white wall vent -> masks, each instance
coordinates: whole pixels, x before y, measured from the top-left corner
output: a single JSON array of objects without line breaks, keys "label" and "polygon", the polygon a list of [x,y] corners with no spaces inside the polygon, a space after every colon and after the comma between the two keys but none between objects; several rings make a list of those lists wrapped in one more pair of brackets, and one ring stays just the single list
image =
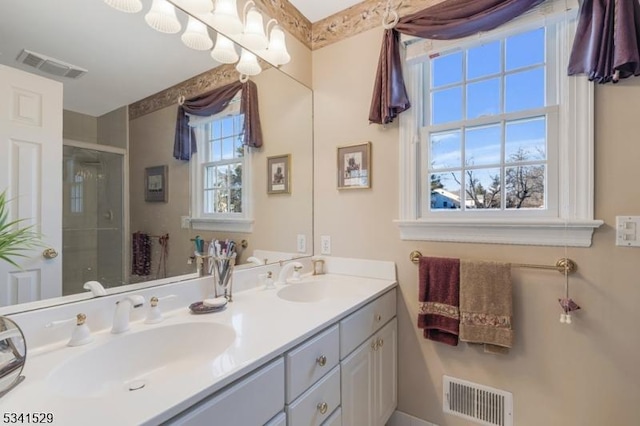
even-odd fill
[{"label": "white wall vent", "polygon": [[17,57],[17,61],[24,64],[38,69],[49,74],[76,79],[88,72],[88,71],[79,67],[39,53],[23,49]]},{"label": "white wall vent", "polygon": [[445,375],[443,378],[443,412],[465,418],[472,421],[477,424],[493,426],[513,426],[513,397],[512,393],[454,378]]}]

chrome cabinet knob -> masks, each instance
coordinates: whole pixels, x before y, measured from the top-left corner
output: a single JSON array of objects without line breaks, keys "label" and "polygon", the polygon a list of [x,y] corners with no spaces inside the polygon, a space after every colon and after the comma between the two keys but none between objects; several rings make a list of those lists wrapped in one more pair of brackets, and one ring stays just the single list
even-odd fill
[{"label": "chrome cabinet knob", "polygon": [[324,367],[326,364],[327,360],[326,356],[322,355],[316,359],[317,364],[321,367]]},{"label": "chrome cabinet knob", "polygon": [[326,413],[328,410],[328,404],[325,402],[320,402],[322,403],[318,403],[317,407],[318,411],[322,414],[326,414]]},{"label": "chrome cabinet knob", "polygon": [[42,254],[45,259],[53,259],[57,257],[58,256],[58,252],[53,248],[48,248],[44,250]]}]

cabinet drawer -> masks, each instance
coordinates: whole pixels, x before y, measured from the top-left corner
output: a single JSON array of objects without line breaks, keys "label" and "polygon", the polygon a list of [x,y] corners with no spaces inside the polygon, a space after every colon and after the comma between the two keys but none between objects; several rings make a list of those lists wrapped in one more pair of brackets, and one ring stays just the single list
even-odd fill
[{"label": "cabinet drawer", "polygon": [[322,425],[323,426],[342,426],[342,411],[341,407],[338,407],[334,412]]},{"label": "cabinet drawer", "polygon": [[340,404],[341,400],[340,379],[340,366],[338,365],[328,374],[321,379],[314,385],[291,404],[287,408],[287,426],[314,426],[321,425]]},{"label": "cabinet drawer", "polygon": [[[271,420],[277,413],[281,412],[284,406],[284,363],[281,357],[266,366],[259,369],[255,372],[233,384],[228,388],[206,399],[170,420],[166,424],[171,425],[208,426],[213,424],[226,425],[261,425]],[[251,404],[251,409],[243,409],[249,400]]]},{"label": "cabinet drawer", "polygon": [[337,324],[313,337],[285,355],[286,387],[286,403],[290,403],[314,383],[339,363],[339,328]]},{"label": "cabinet drawer", "polygon": [[279,414],[267,423],[266,422],[265,426],[286,426],[286,413],[282,412]]},{"label": "cabinet drawer", "polygon": [[349,316],[340,322],[340,359],[343,359],[356,348],[365,340],[379,329],[392,318],[396,315],[396,290],[393,289]]}]

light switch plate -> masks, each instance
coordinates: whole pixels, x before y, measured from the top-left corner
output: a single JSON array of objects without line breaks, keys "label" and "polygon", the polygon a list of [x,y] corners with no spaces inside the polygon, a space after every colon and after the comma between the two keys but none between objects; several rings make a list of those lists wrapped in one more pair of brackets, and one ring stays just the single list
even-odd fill
[{"label": "light switch plate", "polygon": [[331,240],[330,236],[324,235],[323,234],[320,238],[321,244],[321,254],[326,255],[330,255],[331,253]]},{"label": "light switch plate", "polygon": [[306,238],[304,234],[298,234],[297,237],[297,249],[298,253],[306,253]]},{"label": "light switch plate", "polygon": [[633,247],[640,247],[640,216],[616,216],[616,246]]}]

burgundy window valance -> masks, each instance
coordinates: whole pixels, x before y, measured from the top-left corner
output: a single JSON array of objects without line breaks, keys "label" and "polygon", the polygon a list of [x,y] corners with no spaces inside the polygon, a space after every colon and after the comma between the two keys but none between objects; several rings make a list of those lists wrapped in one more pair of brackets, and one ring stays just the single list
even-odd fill
[{"label": "burgundy window valance", "polygon": [[244,116],[244,145],[255,147],[261,147],[263,143],[258,106],[258,97],[256,84],[250,80],[245,83],[237,82],[231,83],[206,93],[186,100],[178,107],[173,157],[177,159],[184,160],[190,160],[191,154],[196,152],[196,143],[193,129],[189,125],[189,119],[188,114],[199,116],[208,116],[216,114],[224,110],[239,91],[242,90],[241,97],[240,111]]},{"label": "burgundy window valance", "polygon": [[397,25],[392,29],[385,29],[369,117],[370,123],[386,124],[391,122],[402,112],[410,108],[410,103],[406,90],[402,73],[399,33],[425,38],[445,40],[461,38],[483,31],[489,31],[507,22],[543,2],[545,0],[446,0],[446,1],[399,19]]},{"label": "burgundy window valance", "polygon": [[580,8],[578,25],[569,63],[568,71],[569,75],[586,74],[589,79],[598,83],[616,82],[621,78],[640,75],[640,3],[636,0],[584,0]]}]

